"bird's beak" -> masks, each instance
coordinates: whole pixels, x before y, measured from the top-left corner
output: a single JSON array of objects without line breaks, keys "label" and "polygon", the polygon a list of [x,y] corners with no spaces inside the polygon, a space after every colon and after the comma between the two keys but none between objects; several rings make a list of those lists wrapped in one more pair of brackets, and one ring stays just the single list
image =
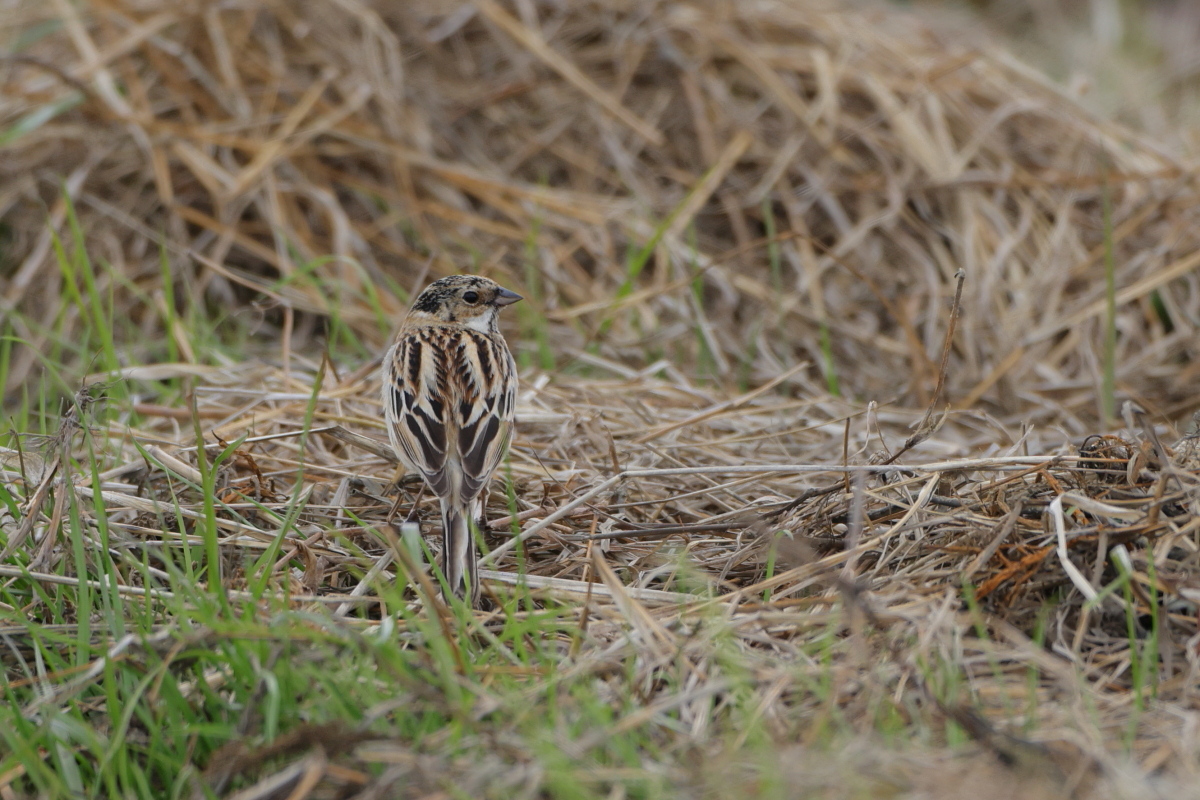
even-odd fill
[{"label": "bird's beak", "polygon": [[505,288],[500,288],[497,293],[494,301],[497,306],[506,306],[518,302],[524,298],[520,295]]}]

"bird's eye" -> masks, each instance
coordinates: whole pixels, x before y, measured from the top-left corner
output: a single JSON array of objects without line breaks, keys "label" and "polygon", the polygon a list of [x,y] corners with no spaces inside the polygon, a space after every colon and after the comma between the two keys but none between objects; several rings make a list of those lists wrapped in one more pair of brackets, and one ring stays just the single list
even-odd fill
[{"label": "bird's eye", "polygon": [[470,304],[474,304],[478,302],[479,298],[479,294],[474,291],[466,291],[462,296],[464,301]]}]

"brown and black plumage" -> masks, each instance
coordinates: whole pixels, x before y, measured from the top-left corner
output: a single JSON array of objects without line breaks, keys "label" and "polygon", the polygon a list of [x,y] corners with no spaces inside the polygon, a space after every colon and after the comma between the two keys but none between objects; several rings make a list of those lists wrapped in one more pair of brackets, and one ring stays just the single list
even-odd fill
[{"label": "brown and black plumage", "polygon": [[482,497],[511,440],[518,382],[514,360],[497,326],[498,310],[523,298],[485,277],[458,275],[437,280],[418,296],[383,363],[383,401],[387,426],[393,448],[404,464],[420,473],[441,502],[443,530],[443,569],[449,594],[478,603],[477,558],[470,525],[480,519]]}]

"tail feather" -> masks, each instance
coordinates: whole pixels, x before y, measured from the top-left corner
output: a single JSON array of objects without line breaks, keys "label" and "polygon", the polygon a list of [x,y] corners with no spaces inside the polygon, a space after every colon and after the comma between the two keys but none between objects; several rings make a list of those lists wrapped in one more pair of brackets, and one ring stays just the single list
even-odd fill
[{"label": "tail feather", "polygon": [[463,599],[467,599],[472,607],[478,606],[480,595],[476,549],[471,529],[472,513],[476,504],[472,503],[465,509],[444,503],[442,507],[443,539],[443,570],[446,580],[446,597],[454,596]]}]

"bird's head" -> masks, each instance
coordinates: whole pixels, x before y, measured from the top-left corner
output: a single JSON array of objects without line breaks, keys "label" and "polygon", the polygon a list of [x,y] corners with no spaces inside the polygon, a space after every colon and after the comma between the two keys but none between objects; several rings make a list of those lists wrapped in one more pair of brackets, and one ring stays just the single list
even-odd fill
[{"label": "bird's head", "polygon": [[440,279],[431,284],[418,296],[410,311],[409,320],[413,322],[456,324],[486,333],[495,332],[497,328],[496,321],[500,308],[522,300],[521,296],[505,288],[488,278],[470,275],[455,275]]}]

